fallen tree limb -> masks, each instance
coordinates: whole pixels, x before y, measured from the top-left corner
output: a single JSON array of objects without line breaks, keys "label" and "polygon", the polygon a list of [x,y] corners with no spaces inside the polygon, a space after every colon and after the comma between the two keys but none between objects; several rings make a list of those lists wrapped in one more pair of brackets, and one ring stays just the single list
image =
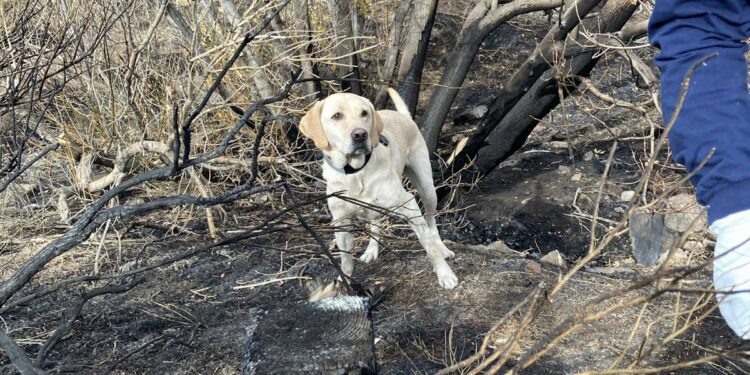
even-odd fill
[{"label": "fallen tree limb", "polygon": [[485,139],[497,126],[500,120],[508,114],[530,89],[535,82],[549,69],[551,62],[555,61],[560,54],[560,43],[568,37],[568,33],[579,25],[582,20],[601,0],[577,0],[563,16],[560,22],[551,29],[525,61],[505,84],[490,106],[482,122],[475,133],[471,136],[465,148],[455,159],[454,168],[461,167],[472,157],[478,154],[480,148],[484,146]]},{"label": "fallen tree limb", "polygon": [[23,375],[35,375],[45,374],[47,373],[35,366],[27,356],[23,350],[12,338],[7,335],[3,329],[0,329],[0,346],[8,357],[15,368]]},{"label": "fallen tree limb", "polygon": [[[79,185],[87,191],[91,193],[97,192],[103,190],[112,185],[118,185],[122,179],[126,176],[125,170],[128,163],[135,155],[149,152],[158,154],[167,165],[176,159],[179,146],[178,142],[179,138],[172,136],[164,143],[156,141],[145,141],[135,142],[123,150],[119,151],[114,163],[112,171],[106,175],[92,181],[91,162],[93,158],[93,154],[87,154],[82,157],[76,170],[79,180]],[[190,166],[185,169],[190,176],[190,180],[195,186],[197,191],[204,197],[209,197],[210,195],[204,179],[201,175],[197,173],[194,166]],[[213,217],[213,213],[209,207],[205,209],[209,231],[212,238],[218,238],[218,234]],[[170,143],[174,145],[176,152],[173,152],[168,145]]]},{"label": "fallen tree limb", "polygon": [[537,11],[553,9],[562,5],[563,0],[534,0],[516,1],[496,6],[485,0],[479,0],[465,20],[452,53],[449,57],[439,84],[434,91],[420,121],[420,128],[430,151],[434,152],[437,148],[437,144],[443,123],[474,60],[484,39],[494,30],[508,20],[518,15]]},{"label": "fallen tree limb", "polygon": [[[135,269],[115,274],[93,275],[74,277],[24,296],[10,301],[0,308],[0,314],[5,313],[17,307],[26,305],[30,302],[48,295],[72,284],[107,280],[135,276],[191,257],[205,252],[211,249],[283,230],[289,230],[289,226],[279,226],[278,220],[294,209],[317,203],[332,197],[339,196],[339,193],[312,198],[287,207],[266,218],[260,223],[250,228],[217,241],[213,241],[193,246],[188,250],[173,256],[165,258],[153,264],[145,265]],[[282,187],[282,182],[270,185],[267,191],[271,191]]]},{"label": "fallen tree limb", "polygon": [[6,177],[0,184],[0,193],[6,190],[9,185],[14,181],[29,168],[45,156],[50,152],[59,149],[59,143],[55,143],[50,145],[49,145],[43,149],[38,153],[28,162],[19,168],[14,172]]},{"label": "fallen tree limb", "polygon": [[596,87],[591,80],[585,77],[573,77],[573,80],[578,81],[583,87],[583,92],[589,92],[596,97],[603,101],[615,106],[629,109],[645,114],[648,110],[644,107],[654,102],[652,98],[642,103],[638,103],[636,104],[621,100],[604,93]]},{"label": "fallen tree limb", "polygon": [[[561,99],[557,89],[558,84],[566,85],[568,80],[559,81],[558,72],[565,72],[566,76],[588,76],[601,56],[593,52],[587,52],[564,61],[559,69],[551,68],[546,59],[556,60],[543,50],[553,48],[558,57],[564,55],[564,48],[552,42],[559,37],[564,37],[561,30],[553,30],[537,48],[524,65],[529,65],[519,69],[509,83],[495,99],[476,133],[472,135],[463,150],[458,154],[450,168],[443,171],[443,178],[473,162],[475,167],[462,173],[462,180],[473,180],[488,173],[504,160],[521,147],[540,119],[556,107]],[[621,28],[637,8],[637,4],[629,0],[609,0],[595,17],[584,21],[582,27],[590,32],[610,33]],[[565,16],[578,19],[574,8]],[[563,88],[564,95],[569,94],[576,86]],[[437,191],[441,199],[449,192],[445,189]],[[570,27],[570,20],[562,22]],[[539,78],[531,81],[537,74]]]}]

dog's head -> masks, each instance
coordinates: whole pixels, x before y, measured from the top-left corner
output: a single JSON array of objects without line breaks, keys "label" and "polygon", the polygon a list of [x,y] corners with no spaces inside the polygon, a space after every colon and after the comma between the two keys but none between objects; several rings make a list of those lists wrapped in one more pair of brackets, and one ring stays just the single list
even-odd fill
[{"label": "dog's head", "polygon": [[380,134],[383,128],[383,123],[370,101],[360,96],[347,93],[337,93],[315,103],[300,121],[299,129],[306,136],[312,139],[316,147],[332,159],[336,166],[342,167],[348,163],[354,167],[360,162],[364,164],[364,155],[371,153],[374,148],[378,146]]}]

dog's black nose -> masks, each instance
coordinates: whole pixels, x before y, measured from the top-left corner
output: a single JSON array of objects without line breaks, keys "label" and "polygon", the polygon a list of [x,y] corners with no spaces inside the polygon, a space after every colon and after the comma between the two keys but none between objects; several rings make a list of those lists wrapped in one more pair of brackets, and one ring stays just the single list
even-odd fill
[{"label": "dog's black nose", "polygon": [[358,129],[354,129],[351,133],[351,136],[353,141],[358,143],[363,142],[367,139],[367,132],[366,130],[361,128],[356,128]]}]

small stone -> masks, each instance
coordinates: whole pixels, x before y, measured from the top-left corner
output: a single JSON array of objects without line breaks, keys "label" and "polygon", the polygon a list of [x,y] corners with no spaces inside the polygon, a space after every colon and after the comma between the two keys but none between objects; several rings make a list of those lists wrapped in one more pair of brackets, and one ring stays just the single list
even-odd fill
[{"label": "small stone", "polygon": [[570,147],[569,146],[568,142],[564,141],[554,141],[550,142],[550,148],[555,149],[562,150],[566,150]]},{"label": "small stone", "polygon": [[558,267],[562,267],[565,266],[565,262],[562,256],[558,250],[555,250],[550,252],[541,258],[540,259],[541,262],[547,263]]},{"label": "small stone", "polygon": [[686,241],[682,246],[685,251],[691,253],[702,253],[704,250],[704,246],[702,242],[696,241],[691,241],[693,240],[689,241]]},{"label": "small stone", "polygon": [[270,195],[268,194],[261,194],[255,197],[257,198],[254,199],[256,203],[267,203],[270,199]]},{"label": "small stone", "polygon": [[134,197],[126,200],[126,205],[139,205],[145,203],[145,201],[143,198],[139,197]]},{"label": "small stone", "polygon": [[526,271],[535,274],[540,274],[542,269],[540,264],[538,262],[532,261],[528,261],[525,268]]},{"label": "small stone", "polygon": [[628,191],[623,191],[620,195],[620,201],[623,202],[628,202],[635,196],[635,192],[631,190],[626,190]]},{"label": "small stone", "polygon": [[669,251],[665,252],[662,256],[663,259],[660,259],[660,263],[666,263],[665,265],[669,268],[681,267],[689,265],[691,258],[686,251],[680,248],[677,248],[670,252]]},{"label": "small stone", "polygon": [[582,174],[580,173],[575,173],[571,178],[572,181],[577,182],[582,180]]},{"label": "small stone", "polygon": [[477,105],[479,106],[470,107],[466,108],[457,115],[454,119],[454,124],[459,126],[465,124],[469,122],[476,121],[484,117],[484,116],[488,111],[488,105]]},{"label": "small stone", "polygon": [[561,165],[558,169],[557,172],[560,174],[569,174],[571,171],[570,167]]},{"label": "small stone", "polygon": [[591,161],[593,159],[593,155],[594,155],[592,151],[589,151],[584,154],[583,159],[585,161]]},{"label": "small stone", "polygon": [[322,214],[316,214],[314,217],[316,222],[319,223],[330,223],[332,220],[332,216],[328,214],[324,213]]},{"label": "small stone", "polygon": [[127,272],[132,270],[135,269],[138,264],[137,265],[137,261],[133,260],[132,260],[118,267],[118,271],[121,272]]},{"label": "small stone", "polygon": [[666,216],[665,223],[666,227],[673,232],[682,233],[688,230],[695,220],[694,231],[700,231],[706,227],[707,221],[705,210],[696,200],[694,196],[690,194],[682,194],[673,196],[668,199],[668,207],[671,212]]}]

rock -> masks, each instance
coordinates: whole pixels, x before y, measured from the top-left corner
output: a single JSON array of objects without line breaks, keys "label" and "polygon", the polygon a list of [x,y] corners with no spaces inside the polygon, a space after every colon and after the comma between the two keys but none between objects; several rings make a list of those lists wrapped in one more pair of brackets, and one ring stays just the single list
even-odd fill
[{"label": "rock", "polygon": [[[688,266],[691,258],[687,251],[680,248],[673,250],[669,259],[664,259],[665,265],[668,268],[674,268],[679,267]],[[665,258],[669,254],[665,252]]]},{"label": "rock", "polygon": [[705,249],[705,248],[702,242],[696,241],[694,241],[690,240],[692,241],[687,241],[683,244],[682,248],[687,252],[697,254],[695,255],[702,253]]},{"label": "rock", "polygon": [[[692,195],[683,194],[669,198],[667,204],[667,213],[656,214],[644,212],[636,213],[631,217],[629,231],[634,257],[639,264],[653,266],[663,262],[666,255],[678,242],[685,232],[691,229],[691,224],[695,221],[694,231],[701,231],[706,228],[707,222],[705,211],[696,201]],[[674,257],[670,261],[670,265],[687,263],[687,254],[703,253],[705,249],[704,243],[697,241],[687,241],[680,249],[676,249]]]},{"label": "rock", "polygon": [[591,161],[593,159],[593,155],[594,155],[592,151],[588,151],[584,154],[583,159],[585,161]]},{"label": "rock", "polygon": [[674,241],[669,231],[665,230],[664,219],[664,215],[645,212],[637,212],[632,215],[629,224],[629,235],[631,239],[633,254],[638,264],[649,266],[653,266],[658,264],[660,258],[664,252],[666,243]]},{"label": "rock", "polygon": [[553,265],[559,267],[564,267],[566,263],[565,262],[561,254],[558,250],[554,250],[545,255],[541,258],[540,259],[541,262]]},{"label": "rock", "polygon": [[145,203],[145,199],[144,199],[141,197],[133,197],[126,200],[126,205],[139,205]]},{"label": "rock", "polygon": [[569,174],[571,171],[571,167],[560,165],[557,171],[560,174]]},{"label": "rock", "polygon": [[466,108],[454,117],[453,121],[455,126],[459,126],[470,122],[479,120],[484,117],[488,110],[488,105],[477,105],[479,106],[470,107]]},{"label": "rock", "polygon": [[330,223],[332,220],[332,216],[326,213],[319,213],[321,214],[316,214],[314,217],[316,222],[319,223]]},{"label": "rock", "polygon": [[582,180],[582,174],[580,173],[576,173],[571,177],[571,181],[577,182]]},{"label": "rock", "polygon": [[138,264],[136,260],[132,260],[118,267],[118,271],[121,272],[128,272],[135,269],[136,268]]},{"label": "rock", "polygon": [[635,192],[631,190],[626,190],[628,191],[623,191],[620,195],[620,201],[623,202],[628,202],[635,196]]},{"label": "rock", "polygon": [[530,273],[536,274],[540,274],[542,269],[540,264],[538,262],[532,261],[528,261],[526,265],[525,270]]},{"label": "rock", "polygon": [[682,194],[670,197],[667,201],[667,208],[669,212],[665,220],[665,225],[669,230],[674,232],[683,233],[691,228],[691,224],[695,221],[695,225],[692,229],[697,232],[706,228],[707,224],[707,219],[705,209],[698,203],[693,195],[689,194]]},{"label": "rock", "polygon": [[569,147],[569,143],[565,141],[553,141],[549,143],[550,148],[554,149],[563,150],[567,150]]}]

